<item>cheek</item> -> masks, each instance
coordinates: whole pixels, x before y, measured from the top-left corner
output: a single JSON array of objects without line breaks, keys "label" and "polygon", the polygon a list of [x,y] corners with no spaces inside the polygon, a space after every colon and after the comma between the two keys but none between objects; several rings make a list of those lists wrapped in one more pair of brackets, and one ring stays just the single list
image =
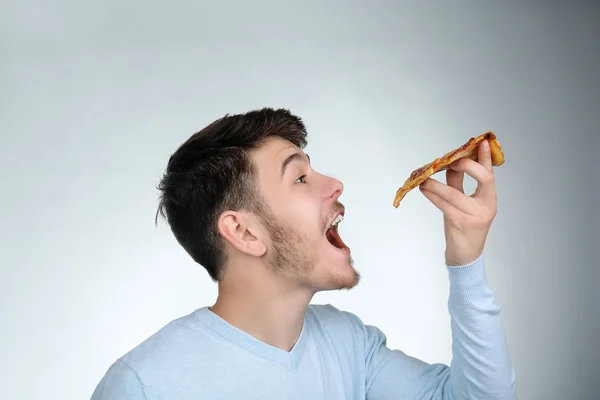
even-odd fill
[{"label": "cheek", "polygon": [[301,227],[303,231],[311,234],[314,234],[310,231],[317,232],[322,226],[324,221],[319,205],[315,204],[314,200],[303,198],[300,198],[289,201],[288,205],[289,217],[297,228]]}]

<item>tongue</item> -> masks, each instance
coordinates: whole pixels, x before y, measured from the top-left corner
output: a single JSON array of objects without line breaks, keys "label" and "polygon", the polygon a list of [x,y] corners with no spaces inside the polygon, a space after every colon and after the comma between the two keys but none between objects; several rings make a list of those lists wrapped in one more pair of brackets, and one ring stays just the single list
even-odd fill
[{"label": "tongue", "polygon": [[344,249],[347,247],[340,237],[337,230],[337,226],[327,230],[326,235],[327,238],[330,243],[335,247],[340,249]]}]

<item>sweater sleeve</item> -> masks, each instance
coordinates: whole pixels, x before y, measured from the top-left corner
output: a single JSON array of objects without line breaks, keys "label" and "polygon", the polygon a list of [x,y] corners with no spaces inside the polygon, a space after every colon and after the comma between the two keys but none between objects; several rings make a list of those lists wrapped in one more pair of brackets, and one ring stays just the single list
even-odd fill
[{"label": "sweater sleeve", "polygon": [[415,399],[462,400],[515,400],[515,374],[510,362],[500,316],[500,309],[495,303],[494,295],[487,284],[483,255],[470,265],[458,267],[447,266],[450,280],[450,293],[448,304],[451,320],[453,358],[449,367],[442,364],[429,364],[406,354],[399,350],[391,350],[386,345],[386,336],[374,326],[364,326],[365,337],[366,387],[368,400],[384,400],[402,398]]},{"label": "sweater sleeve", "polygon": [[144,387],[135,371],[122,361],[118,360],[111,366],[96,388],[92,395],[91,400],[146,400]]}]

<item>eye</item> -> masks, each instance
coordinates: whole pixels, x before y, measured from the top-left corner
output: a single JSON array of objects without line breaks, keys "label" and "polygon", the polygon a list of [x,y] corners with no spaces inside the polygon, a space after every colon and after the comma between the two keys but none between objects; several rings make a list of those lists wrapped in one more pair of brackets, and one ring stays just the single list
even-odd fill
[{"label": "eye", "polygon": [[307,175],[304,175],[300,176],[300,177],[296,179],[295,183],[301,183],[303,184],[307,182],[305,182],[306,176]]}]

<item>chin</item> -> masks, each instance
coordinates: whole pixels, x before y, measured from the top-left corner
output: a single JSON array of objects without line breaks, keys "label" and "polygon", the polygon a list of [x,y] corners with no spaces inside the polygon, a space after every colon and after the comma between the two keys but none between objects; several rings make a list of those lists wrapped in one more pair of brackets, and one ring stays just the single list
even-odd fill
[{"label": "chin", "polygon": [[330,264],[327,269],[328,275],[321,290],[349,290],[357,286],[360,280],[360,275],[353,266],[352,258],[348,255],[348,256],[343,263],[338,262]]}]

